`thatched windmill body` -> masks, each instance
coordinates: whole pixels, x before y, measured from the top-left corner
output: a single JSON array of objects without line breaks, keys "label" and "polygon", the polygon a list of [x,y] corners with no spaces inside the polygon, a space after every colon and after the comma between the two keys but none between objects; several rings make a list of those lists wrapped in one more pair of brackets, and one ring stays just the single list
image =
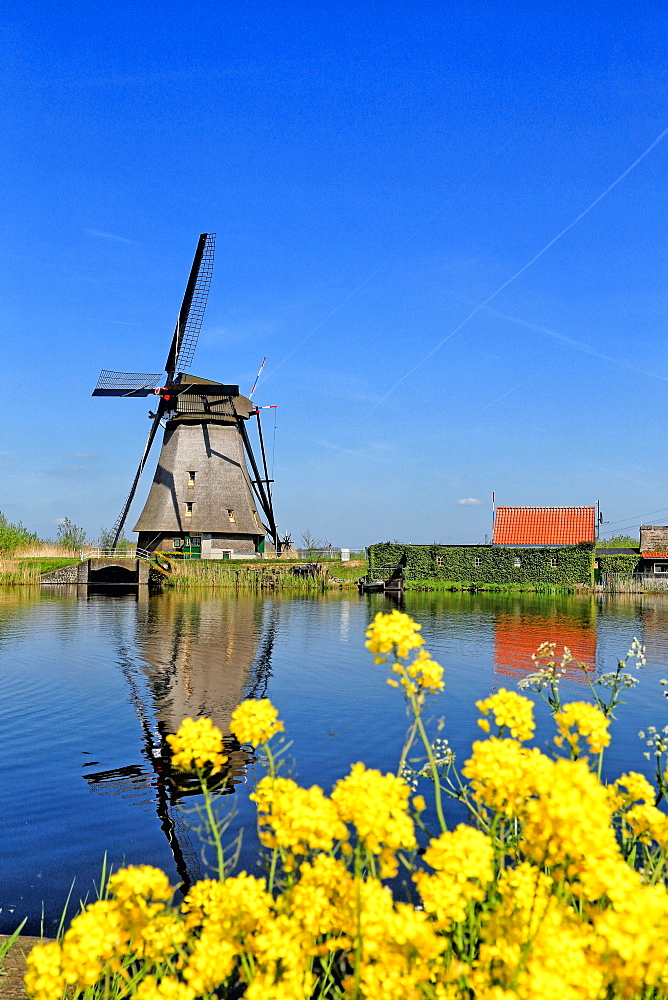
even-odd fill
[{"label": "thatched windmill body", "polygon": [[[102,371],[93,396],[155,396],[156,404],[148,439],[129,494],[114,527],[114,547],[120,536],[158,428],[164,426],[164,439],[150,491],[134,530],[139,533],[138,546],[149,551],[176,551],[204,558],[246,558],[263,553],[267,534],[277,549],[279,545],[259,412],[251,399],[240,394],[238,385],[221,383],[187,374],[193,358],[206,305],[213,269],[215,234],[201,234],[165,366],[165,374]],[[253,416],[257,419],[262,469],[253,451],[246,425]]]}]

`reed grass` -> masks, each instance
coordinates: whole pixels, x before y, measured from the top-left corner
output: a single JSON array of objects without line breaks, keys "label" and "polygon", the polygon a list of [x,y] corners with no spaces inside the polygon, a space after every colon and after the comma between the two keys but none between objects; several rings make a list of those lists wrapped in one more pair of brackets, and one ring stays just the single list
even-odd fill
[{"label": "reed grass", "polygon": [[9,557],[0,558],[0,585],[38,585],[42,574],[79,562],[78,557],[64,553],[63,548],[55,546],[45,546],[46,552],[39,552],[33,555],[34,549],[23,550]]},{"label": "reed grass", "polygon": [[332,587],[342,588],[355,586],[357,580],[365,571],[365,564],[351,567],[339,562],[318,564],[322,567],[311,575],[303,576],[294,572],[298,565],[281,560],[248,563],[237,561],[184,560],[175,564],[165,584],[169,587],[177,590],[206,589],[211,588],[240,591],[274,591],[289,592],[296,595],[321,593]]}]

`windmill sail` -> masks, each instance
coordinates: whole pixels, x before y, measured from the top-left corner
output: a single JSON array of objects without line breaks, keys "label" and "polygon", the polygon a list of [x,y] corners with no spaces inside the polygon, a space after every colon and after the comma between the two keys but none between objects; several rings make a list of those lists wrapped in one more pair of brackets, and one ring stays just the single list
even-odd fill
[{"label": "windmill sail", "polygon": [[146,396],[152,394],[154,390],[164,379],[163,373],[133,373],[112,371],[103,369],[100,374],[96,387],[92,394],[94,396]]},{"label": "windmill sail", "polygon": [[124,506],[113,527],[114,535],[112,546],[115,549],[119,539],[121,537],[127,516],[133,500],[142,473],[149,456],[150,450],[161,419],[160,407],[154,418],[147,440],[143,454],[141,459],[132,485]]},{"label": "windmill sail", "polygon": [[168,382],[172,381],[177,372],[190,366],[192,362],[204,316],[213,272],[216,233],[200,234],[196,251],[165,367],[168,377]]}]

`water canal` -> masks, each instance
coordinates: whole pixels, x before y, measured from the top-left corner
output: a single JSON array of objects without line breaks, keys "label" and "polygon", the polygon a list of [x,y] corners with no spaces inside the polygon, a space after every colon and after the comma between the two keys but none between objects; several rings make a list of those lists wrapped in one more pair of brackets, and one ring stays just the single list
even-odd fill
[{"label": "water canal", "polygon": [[[73,879],[75,900],[93,892],[105,851],[111,864],[150,863],[166,869],[174,883],[206,874],[192,808],[197,799],[175,792],[166,780],[165,734],[174,730],[184,715],[209,715],[224,729],[231,711],[243,696],[269,696],[278,707],[292,741],[293,772],[303,784],[317,783],[327,789],[357,761],[394,771],[406,724],[402,699],[364,648],[364,632],[375,612],[392,607],[382,596],[339,593],[313,598],[165,594],[146,596],[7,588],[0,591],[0,931],[10,931],[27,915],[26,933],[39,933],[43,911],[45,934],[53,933]],[[599,672],[610,671],[636,635],[646,646],[648,662],[615,723],[605,769],[612,778],[624,769],[651,771],[637,735],[639,728],[668,723],[668,706],[658,680],[668,675],[668,596],[566,597],[551,595],[453,594],[407,594],[403,608],[421,622],[428,648],[445,667],[447,685],[432,714],[445,717],[445,732],[461,763],[477,735],[475,701],[501,686],[512,687],[531,667],[530,653],[545,640],[565,645]],[[229,836],[244,828],[240,866],[255,872],[257,846],[246,758],[240,750],[233,755],[234,790],[224,800],[235,812]],[[542,712],[539,746],[552,737],[549,721]],[[586,693],[576,676],[565,684],[571,697]]]}]

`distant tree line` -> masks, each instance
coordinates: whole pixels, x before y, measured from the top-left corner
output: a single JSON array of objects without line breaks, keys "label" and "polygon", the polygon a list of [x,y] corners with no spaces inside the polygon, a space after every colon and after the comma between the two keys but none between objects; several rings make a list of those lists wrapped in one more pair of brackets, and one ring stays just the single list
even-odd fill
[{"label": "distant tree line", "polygon": [[38,542],[39,540],[36,534],[31,532],[23,526],[21,522],[13,523],[9,522],[5,515],[0,512],[0,552],[5,553],[28,547]]},{"label": "distant tree line", "polygon": [[635,537],[628,535],[619,535],[606,539],[598,539],[596,543],[597,548],[605,547],[608,548],[639,548],[639,537]]},{"label": "distant tree line", "polygon": [[[58,525],[55,541],[45,540],[40,539],[36,533],[29,530],[21,522],[11,523],[4,514],[0,511],[0,553],[7,555],[25,550],[35,546],[44,545],[55,545],[70,551],[75,551],[89,545],[97,545],[101,548],[112,548],[115,533],[113,529],[101,528],[99,539],[96,543],[88,540],[86,530],[72,521],[69,517],[64,517]],[[126,548],[132,544],[123,534],[117,543],[117,548]]]}]

